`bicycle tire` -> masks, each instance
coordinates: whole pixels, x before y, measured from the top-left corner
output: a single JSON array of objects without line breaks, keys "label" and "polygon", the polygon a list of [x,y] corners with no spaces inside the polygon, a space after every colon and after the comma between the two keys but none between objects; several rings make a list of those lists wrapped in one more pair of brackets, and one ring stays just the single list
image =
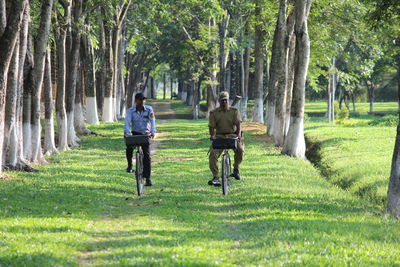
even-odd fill
[{"label": "bicycle tire", "polygon": [[140,152],[136,152],[136,166],[135,175],[136,179],[137,191],[138,196],[141,196],[143,192],[143,177],[142,158]]},{"label": "bicycle tire", "polygon": [[224,195],[228,195],[229,190],[229,186],[228,177],[229,177],[230,161],[229,154],[224,154],[222,158],[222,192]]}]

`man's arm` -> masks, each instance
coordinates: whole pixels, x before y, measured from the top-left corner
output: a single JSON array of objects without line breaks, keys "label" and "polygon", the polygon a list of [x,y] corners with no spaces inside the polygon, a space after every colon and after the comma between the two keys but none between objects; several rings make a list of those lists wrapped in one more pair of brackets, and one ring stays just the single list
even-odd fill
[{"label": "man's arm", "polygon": [[241,136],[240,137],[241,130],[241,124],[239,120],[235,125],[236,125],[236,132],[235,133],[240,140]]},{"label": "man's arm", "polygon": [[209,119],[209,128],[210,140],[212,140],[216,138],[216,124],[214,114],[213,112],[210,112]]},{"label": "man's arm", "polygon": [[236,129],[235,133],[240,140],[241,136],[241,118],[239,110],[237,110],[236,114],[235,123]]},{"label": "man's arm", "polygon": [[153,110],[151,107],[150,116],[149,114],[150,120],[150,135],[153,139],[155,137],[156,129],[155,119],[155,115]]},{"label": "man's arm", "polygon": [[131,113],[129,109],[128,111],[125,119],[124,130],[124,135],[127,136],[131,135],[130,129],[130,125],[132,120],[132,111]]},{"label": "man's arm", "polygon": [[215,128],[211,127],[209,127],[210,140],[212,140],[216,138],[215,132]]}]

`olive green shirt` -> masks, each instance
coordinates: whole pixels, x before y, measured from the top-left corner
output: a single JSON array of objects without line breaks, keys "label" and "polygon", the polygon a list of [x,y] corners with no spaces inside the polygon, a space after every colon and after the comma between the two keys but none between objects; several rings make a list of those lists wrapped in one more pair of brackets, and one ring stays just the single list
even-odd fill
[{"label": "olive green shirt", "polygon": [[228,107],[228,109],[227,110],[223,110],[219,107],[210,112],[209,119],[209,127],[217,129],[216,130],[216,134],[226,134],[235,133],[237,129],[236,128],[236,124],[242,121],[241,120],[241,119],[239,110],[233,107]]}]

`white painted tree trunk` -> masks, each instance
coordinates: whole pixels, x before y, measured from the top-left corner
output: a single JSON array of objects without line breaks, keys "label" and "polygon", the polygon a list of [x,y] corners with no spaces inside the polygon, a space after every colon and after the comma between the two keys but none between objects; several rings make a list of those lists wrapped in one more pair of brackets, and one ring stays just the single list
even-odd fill
[{"label": "white painted tree trunk", "polygon": [[185,91],[186,92],[182,92],[182,95],[181,100],[184,102],[186,102],[187,98],[187,92]]},{"label": "white painted tree trunk", "polygon": [[76,132],[80,135],[87,135],[91,133],[92,132],[88,129],[87,128],[84,122],[83,108],[81,102],[75,104],[74,114],[74,118],[75,128]]},{"label": "white painted tree trunk", "polygon": [[305,152],[306,150],[304,134],[304,123],[303,118],[293,117],[291,117],[289,130],[288,135],[286,138],[285,143],[283,147],[282,154],[287,154],[287,155],[300,158],[305,159]]},{"label": "white painted tree trunk", "polygon": [[62,151],[66,151],[69,150],[68,143],[68,131],[67,122],[66,118],[67,116],[64,109],[64,114],[61,119],[60,115],[59,117],[59,113],[58,112],[56,118],[57,116],[58,134],[58,150]]},{"label": "white painted tree trunk", "polygon": [[45,123],[45,134],[44,147],[44,151],[45,155],[47,155],[58,154],[58,152],[55,145],[55,139],[54,128],[54,124],[53,119],[47,119]]},{"label": "white painted tree trunk", "polygon": [[44,79],[45,101],[45,132],[44,147],[44,151],[45,155],[58,154],[55,144],[54,133],[53,110],[52,84],[51,77],[51,64],[50,51],[48,50],[47,52],[45,70]]},{"label": "white painted tree trunk", "polygon": [[96,97],[87,97],[86,100],[86,122],[89,124],[99,124],[99,121],[97,113],[97,104]]},{"label": "white painted tree trunk", "polygon": [[80,141],[76,134],[74,124],[74,112],[67,112],[67,133],[68,131],[67,137],[68,145],[71,146],[79,146],[78,142]]},{"label": "white painted tree trunk", "polygon": [[31,124],[29,123],[23,123],[23,140],[24,146],[23,155],[25,159],[30,159],[32,154],[32,149],[31,136],[32,138],[31,131]]},{"label": "white painted tree trunk", "polygon": [[266,110],[266,115],[267,121],[266,119],[267,130],[267,134],[271,136],[273,135],[274,130],[275,108],[275,103],[271,102],[268,102],[267,111]]},{"label": "white painted tree trunk", "polygon": [[293,93],[290,124],[288,134],[283,147],[282,154],[286,154],[292,156],[305,159],[305,150],[306,150],[304,134],[304,112],[305,90],[305,86],[308,68],[310,53],[310,45],[308,31],[307,20],[311,4],[311,0],[298,0],[295,5],[296,19],[295,33],[296,35],[296,47],[295,52],[296,61]]},{"label": "white painted tree trunk", "polygon": [[113,104],[115,103],[115,99],[111,97],[105,97],[104,100],[103,106],[102,121],[105,122],[114,122],[114,117],[113,111],[115,110],[113,106],[114,106]]},{"label": "white painted tree trunk", "polygon": [[31,124],[31,129],[32,129],[31,133],[32,151],[31,157],[28,159],[32,162],[41,162],[45,159],[40,158],[41,154],[42,156],[41,149],[41,128],[40,124]]},{"label": "white painted tree trunk", "polygon": [[256,98],[254,103],[253,120],[255,122],[257,122],[264,123],[263,110],[263,99],[261,98]]},{"label": "white painted tree trunk", "polygon": [[247,119],[247,113],[248,105],[247,107],[248,101],[248,97],[246,96],[247,97],[242,97],[242,98],[239,103],[239,110],[243,121],[246,121]]}]

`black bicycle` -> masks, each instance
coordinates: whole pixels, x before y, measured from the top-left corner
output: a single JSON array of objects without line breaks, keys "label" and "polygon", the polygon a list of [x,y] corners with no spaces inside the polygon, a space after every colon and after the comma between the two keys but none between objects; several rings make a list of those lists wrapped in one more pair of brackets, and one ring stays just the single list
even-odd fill
[{"label": "black bicycle", "polygon": [[212,145],[213,149],[223,149],[222,157],[221,162],[221,169],[222,191],[223,195],[227,195],[229,191],[229,183],[231,171],[231,161],[229,153],[230,148],[231,149],[235,149],[237,148],[237,144],[238,138],[217,138],[219,139],[214,139]]},{"label": "black bicycle", "polygon": [[135,151],[136,149],[135,158],[135,170],[134,172],[136,180],[138,197],[139,196],[141,196],[143,192],[143,187],[145,180],[143,176],[143,153],[141,145],[144,145],[149,143],[149,136],[147,135],[131,135],[133,136],[128,136],[125,138],[125,142],[127,146],[131,146]]}]

